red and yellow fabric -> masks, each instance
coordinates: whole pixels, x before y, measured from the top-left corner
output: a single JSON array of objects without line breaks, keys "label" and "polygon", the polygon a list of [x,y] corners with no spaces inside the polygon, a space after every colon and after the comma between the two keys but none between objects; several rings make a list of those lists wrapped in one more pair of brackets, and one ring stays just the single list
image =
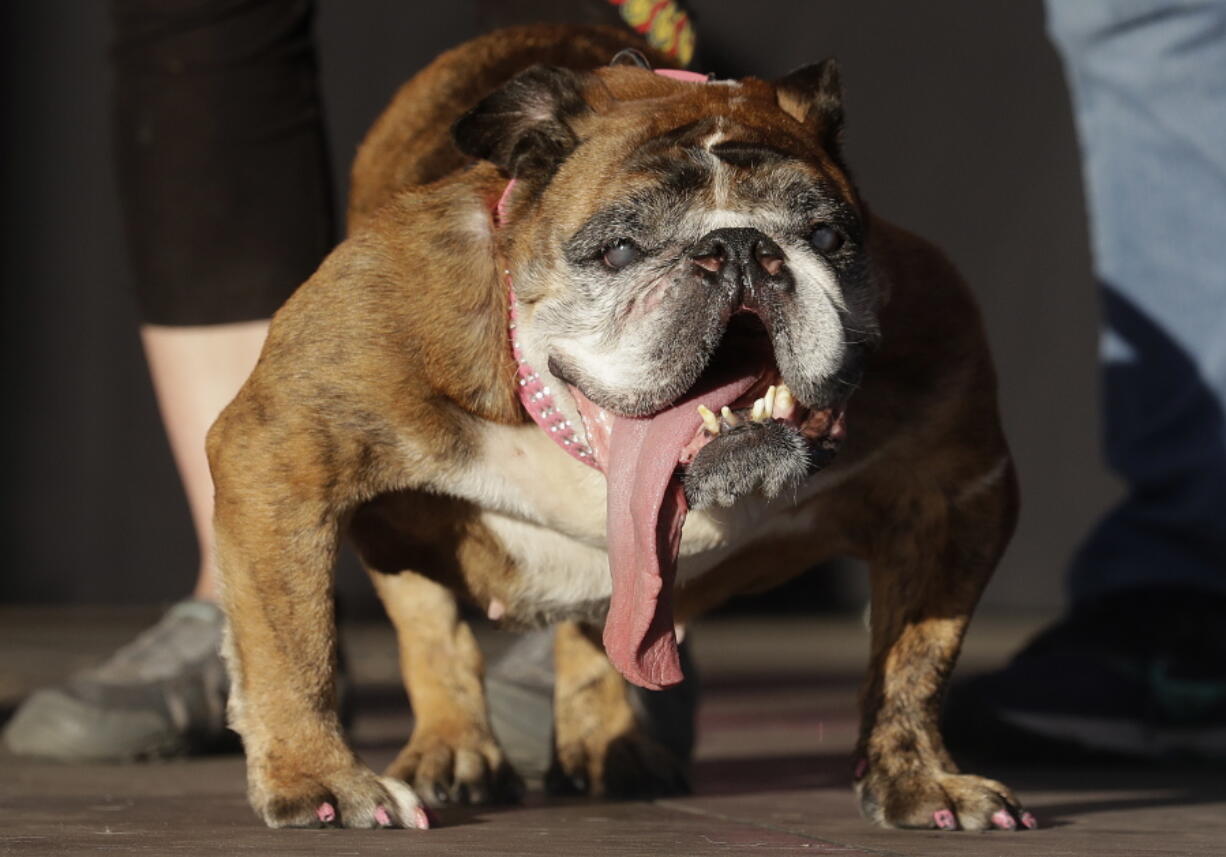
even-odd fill
[{"label": "red and yellow fabric", "polygon": [[695,34],[688,16],[674,0],[608,0],[618,8],[621,16],[626,23],[644,36],[649,44],[676,59],[679,65],[687,66],[693,58],[695,46]]}]

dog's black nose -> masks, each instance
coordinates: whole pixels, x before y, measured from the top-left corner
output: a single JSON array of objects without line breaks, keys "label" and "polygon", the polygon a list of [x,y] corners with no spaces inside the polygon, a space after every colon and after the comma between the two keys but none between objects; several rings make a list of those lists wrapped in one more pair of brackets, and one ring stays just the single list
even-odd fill
[{"label": "dog's black nose", "polygon": [[731,284],[743,290],[773,280],[781,281],[786,256],[778,244],[759,230],[751,228],[724,228],[711,231],[697,242],[688,253],[694,265],[706,272],[704,276],[713,281]]}]

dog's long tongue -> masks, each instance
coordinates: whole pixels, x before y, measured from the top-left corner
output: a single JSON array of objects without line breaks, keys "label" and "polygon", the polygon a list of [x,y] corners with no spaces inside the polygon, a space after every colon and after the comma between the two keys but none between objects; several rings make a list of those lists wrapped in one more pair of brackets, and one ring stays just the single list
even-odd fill
[{"label": "dog's long tongue", "polygon": [[681,482],[675,473],[683,448],[693,439],[701,423],[696,407],[700,402],[716,412],[749,391],[757,379],[756,375],[732,378],[689,394],[671,407],[647,418],[613,418],[607,466],[607,539],[613,590],[602,640],[611,662],[628,681],[653,691],[679,683],[683,679],[674,630],[672,595],[682,526],[688,509]]}]

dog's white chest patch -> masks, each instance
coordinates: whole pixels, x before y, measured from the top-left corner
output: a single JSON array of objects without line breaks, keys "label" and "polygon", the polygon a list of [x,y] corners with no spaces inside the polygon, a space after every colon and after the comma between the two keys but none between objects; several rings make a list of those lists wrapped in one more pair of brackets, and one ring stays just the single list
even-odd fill
[{"label": "dog's white chest patch", "polygon": [[568,616],[602,611],[611,594],[611,581],[606,550],[564,535],[552,529],[495,512],[482,513],[481,520],[494,534],[519,568],[519,574],[508,599],[513,617],[524,618],[537,615],[563,618]]},{"label": "dog's white chest patch", "polygon": [[[524,610],[564,615],[568,609],[589,610],[593,604],[607,602],[612,590],[606,547],[606,482],[603,474],[571,458],[535,425],[507,426],[490,424],[482,431],[482,450],[476,462],[451,483],[449,490],[477,504],[483,511],[480,518],[519,567],[519,575],[510,600]],[[683,529],[677,581],[682,585],[702,575],[738,549],[754,541],[797,527],[793,502],[768,502],[749,496],[731,508],[691,512]]]}]

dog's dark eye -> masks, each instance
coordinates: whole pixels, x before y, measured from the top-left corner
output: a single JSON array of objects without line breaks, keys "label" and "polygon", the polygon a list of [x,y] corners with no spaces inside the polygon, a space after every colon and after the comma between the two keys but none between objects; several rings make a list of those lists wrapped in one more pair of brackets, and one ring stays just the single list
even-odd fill
[{"label": "dog's dark eye", "polygon": [[839,249],[844,242],[844,237],[838,229],[828,224],[818,224],[809,237],[810,244],[820,253],[829,254]]},{"label": "dog's dark eye", "polygon": [[606,265],[615,270],[619,270],[628,266],[642,257],[642,251],[631,241],[627,239],[619,239],[605,249],[603,255],[603,259]]}]

